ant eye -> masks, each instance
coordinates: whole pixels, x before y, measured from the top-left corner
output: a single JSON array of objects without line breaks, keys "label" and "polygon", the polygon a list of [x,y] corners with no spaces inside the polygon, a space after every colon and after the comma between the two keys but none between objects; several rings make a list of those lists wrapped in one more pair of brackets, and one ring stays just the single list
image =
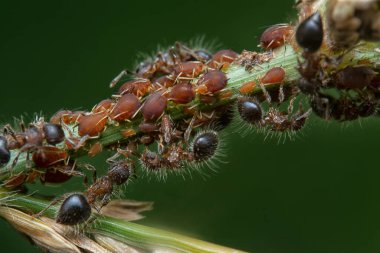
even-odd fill
[{"label": "ant eye", "polygon": [[242,119],[247,122],[251,124],[255,124],[259,122],[262,119],[263,113],[262,109],[259,103],[250,98],[240,98],[238,101],[238,111]]},{"label": "ant eye", "polygon": [[202,133],[195,137],[192,147],[193,147],[194,159],[197,161],[205,161],[211,158],[216,152],[218,147],[219,141],[217,133],[213,131],[208,131]]},{"label": "ant eye", "polygon": [[91,208],[87,200],[84,195],[80,194],[73,194],[71,195],[65,199],[60,208],[58,214],[56,218],[56,222],[65,225],[74,225],[79,224],[84,222],[90,217],[91,213]]},{"label": "ant eye", "polygon": [[317,12],[302,22],[298,27],[296,33],[296,40],[300,47],[301,47],[307,52],[311,52],[309,53],[316,52],[321,46],[323,41],[324,31],[323,33],[323,28],[322,19],[319,13]]},{"label": "ant eye", "polygon": [[61,126],[57,124],[54,124],[48,123],[43,126],[43,130],[45,135],[46,140],[49,144],[54,145],[60,143],[64,140],[65,135],[63,130]]},{"label": "ant eye", "polygon": [[6,138],[2,136],[0,136],[0,166],[4,166],[5,165],[9,162],[10,158],[11,157],[10,152],[8,148],[8,143]]}]

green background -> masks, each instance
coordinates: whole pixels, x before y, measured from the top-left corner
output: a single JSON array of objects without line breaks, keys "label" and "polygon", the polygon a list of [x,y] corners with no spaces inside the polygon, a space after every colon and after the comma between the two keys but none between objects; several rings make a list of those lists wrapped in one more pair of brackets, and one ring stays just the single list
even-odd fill
[{"label": "green background", "polygon": [[[263,136],[250,135],[243,138],[232,128],[228,128],[226,158],[227,164],[222,164],[207,180],[196,174],[186,178],[172,176],[164,183],[156,180],[140,179],[127,186],[126,193],[127,198],[155,201],[155,207],[141,223],[172,230],[213,242],[252,252],[275,253],[380,253],[380,202],[379,198],[380,186],[378,121],[372,120],[342,125],[323,123],[313,118],[296,142],[278,145],[276,139],[264,141]],[[261,1],[211,1],[194,0],[184,1],[0,1],[0,120],[6,122],[11,121],[13,116],[42,111],[49,116],[60,108],[89,109],[97,102],[111,94],[107,84],[120,70],[133,65],[139,52],[152,52],[159,44],[166,45],[176,40],[186,41],[198,35],[206,35],[208,40],[218,39],[224,47],[240,51],[244,49],[256,49],[258,35],[269,25],[284,22],[294,16],[292,8],[293,0]],[[7,224],[1,220],[0,229],[0,242],[3,252],[31,252],[31,246]],[[55,191],[70,191],[70,186],[65,185]]]}]

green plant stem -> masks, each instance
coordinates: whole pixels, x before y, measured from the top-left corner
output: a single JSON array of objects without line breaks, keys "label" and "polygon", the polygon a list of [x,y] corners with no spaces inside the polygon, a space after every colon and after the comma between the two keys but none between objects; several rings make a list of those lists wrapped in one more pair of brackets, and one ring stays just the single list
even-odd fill
[{"label": "green plant stem", "polygon": [[[300,53],[293,50],[289,43],[273,52],[275,57],[266,62],[254,65],[250,71],[247,71],[245,67],[236,64],[231,66],[227,71],[227,75],[229,79],[226,90],[230,90],[234,95],[226,99],[220,100],[210,105],[203,104],[198,98],[189,106],[196,106],[200,111],[204,110],[215,109],[221,106],[233,103],[239,95],[238,89],[243,84],[247,82],[254,81],[258,83],[268,70],[274,67],[281,67],[285,70],[286,76],[282,85],[296,85],[300,76],[297,70],[298,63],[298,59],[301,59]],[[380,43],[375,43],[363,42],[352,50],[343,54],[339,52],[324,51],[323,53],[330,57],[343,55],[342,59],[330,71],[335,71],[348,66],[366,65],[376,69],[380,67],[380,52],[379,54]],[[129,122],[123,123],[116,125],[109,124],[104,132],[98,138],[88,141],[87,145],[82,149],[72,154],[73,159],[86,155],[86,150],[93,142],[99,142],[105,147],[127,142],[134,137],[128,138],[123,137],[120,131],[133,128],[139,136],[138,124],[143,120],[138,117]],[[177,106],[169,105],[166,113],[170,115],[173,120],[177,120],[192,117],[184,113],[181,106]],[[13,175],[24,171],[26,167],[26,155],[22,153],[16,165],[11,172]],[[10,165],[0,170],[0,181],[10,177]],[[258,84],[251,94],[262,92]],[[265,84],[268,89],[279,86],[279,84]],[[77,135],[77,130],[75,126],[70,126],[74,134]],[[12,151],[12,157],[16,156],[16,151]]]},{"label": "green plant stem", "polygon": [[[140,248],[152,250],[155,249],[170,249],[182,252],[216,252],[223,253],[242,252],[240,251],[199,240],[188,237],[165,231],[117,219],[111,217],[94,214],[96,220],[84,226],[84,231],[89,234],[100,234]],[[48,207],[49,202],[37,198],[22,194],[16,193],[8,200],[6,204],[26,212],[37,213]],[[50,206],[44,213],[44,215],[53,219],[58,210],[58,206]],[[5,199],[10,193],[6,190],[0,187],[0,199]]]}]

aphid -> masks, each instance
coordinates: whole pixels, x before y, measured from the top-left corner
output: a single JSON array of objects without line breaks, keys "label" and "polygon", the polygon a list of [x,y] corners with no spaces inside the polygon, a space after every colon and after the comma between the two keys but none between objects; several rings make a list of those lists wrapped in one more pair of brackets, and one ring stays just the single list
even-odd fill
[{"label": "aphid", "polygon": [[93,137],[94,136],[98,136],[103,131],[105,127],[107,122],[108,114],[107,112],[99,112],[101,113],[90,114],[83,116],[79,118],[78,130],[78,134],[81,136],[89,136]]},{"label": "aphid", "polygon": [[269,127],[271,131],[277,132],[294,131],[299,131],[305,124],[311,112],[311,110],[304,112],[301,103],[299,104],[299,108],[297,112],[292,115],[291,113],[293,110],[293,104],[292,106],[293,101],[291,101],[289,106],[287,112],[280,111],[275,108],[271,107],[268,110],[268,111],[264,117],[264,125]]},{"label": "aphid", "polygon": [[122,185],[123,184],[133,175],[134,171],[133,167],[131,162],[127,161],[119,161],[112,164],[111,165],[107,174],[108,176],[114,184],[118,185]]},{"label": "aphid", "polygon": [[54,145],[63,142],[64,138],[65,138],[65,134],[61,126],[61,125],[49,123],[47,123],[43,125],[43,128],[44,136],[48,144]]},{"label": "aphid", "polygon": [[279,47],[285,44],[285,43],[288,39],[293,33],[293,28],[291,25],[287,24],[277,24],[266,29],[261,36],[260,41],[260,43],[261,47],[267,50],[270,49],[274,49]]},{"label": "aphid", "polygon": [[238,109],[238,111],[242,119],[247,122],[251,124],[260,124],[263,117],[263,111],[260,104],[254,98],[244,97],[243,98],[239,98],[237,103]]},{"label": "aphid", "polygon": [[223,89],[227,86],[227,82],[228,80],[226,74],[218,70],[212,70],[205,74],[199,79],[197,83],[198,87],[197,92],[200,94],[207,94],[211,93],[212,94],[217,92]]},{"label": "aphid", "polygon": [[132,128],[128,128],[130,129],[121,130],[121,133],[124,138],[126,138],[126,139],[136,135],[137,134],[135,130]]},{"label": "aphid", "polygon": [[159,85],[157,86],[162,87],[169,88],[173,86],[175,82],[175,78],[165,75],[167,76],[163,76],[156,79],[153,83],[153,85]]},{"label": "aphid", "polygon": [[208,52],[205,50],[195,50],[194,53],[195,57],[193,57],[197,60],[204,62],[204,63],[210,61],[212,59],[212,55]]},{"label": "aphid", "polygon": [[[69,172],[71,171],[63,172],[54,168],[49,168],[47,171],[40,176],[40,180],[42,184],[47,184],[45,183],[52,184],[60,184],[66,182],[71,179],[73,175]],[[69,170],[72,167],[69,165],[61,165],[63,166],[67,166]]]},{"label": "aphid", "polygon": [[221,50],[214,54],[211,61],[208,65],[209,65],[209,67],[216,69],[220,69],[220,68],[224,70],[228,68],[231,63],[238,57],[238,54],[235,52],[231,50]]},{"label": "aphid", "polygon": [[256,86],[256,82],[255,81],[245,82],[239,89],[239,92],[242,94],[248,94],[252,92]]},{"label": "aphid", "polygon": [[102,152],[103,148],[103,145],[99,142],[97,142],[93,144],[88,152],[88,156],[90,157],[94,157],[101,152]]},{"label": "aphid", "polygon": [[62,110],[58,112],[50,118],[50,123],[57,124],[61,124],[62,122],[66,124],[73,124],[78,122],[79,118],[83,116],[85,112],[82,111],[78,111],[74,112],[66,110]]},{"label": "aphid", "polygon": [[322,44],[324,35],[322,20],[321,15],[317,12],[312,15],[303,21],[298,27],[296,31],[296,40],[299,46],[303,48],[307,53],[312,53],[318,51]]},{"label": "aphid", "polygon": [[316,81],[312,82],[313,81],[308,81],[308,80],[304,78],[300,78],[298,83],[298,87],[302,93],[309,95],[311,95],[316,94],[318,90],[321,85],[321,84]]},{"label": "aphid", "polygon": [[218,134],[214,131],[206,131],[197,135],[194,139],[192,146],[192,150],[195,161],[200,162],[208,160],[215,155],[219,145],[219,141]]},{"label": "aphid", "polygon": [[220,131],[224,129],[229,126],[232,121],[233,121],[234,115],[233,105],[228,105],[223,107],[222,107],[218,110],[218,114],[217,119],[213,120],[211,124],[213,130]]},{"label": "aphid", "polygon": [[8,142],[6,138],[2,136],[0,136],[0,166],[5,166],[10,161],[11,155],[11,154],[8,147]]},{"label": "aphid", "polygon": [[310,105],[312,109],[315,114],[323,119],[327,120],[331,119],[332,115],[333,109],[334,108],[336,103],[336,99],[332,96],[319,93],[311,97],[310,101]]},{"label": "aphid", "polygon": [[198,77],[203,71],[204,67],[205,67],[203,63],[198,61],[191,61],[187,62],[180,63],[174,68],[174,72],[177,76],[182,77],[192,77],[190,78]]},{"label": "aphid", "polygon": [[140,159],[142,163],[146,168],[154,171],[159,169],[162,168],[162,164],[161,159],[158,154],[147,149],[146,149],[141,156],[141,158]]},{"label": "aphid", "polygon": [[145,95],[150,91],[152,87],[152,83],[147,79],[135,79],[137,80],[132,80],[128,81],[122,85],[119,89],[119,94],[123,95],[126,94],[133,94],[138,97],[141,97]]},{"label": "aphid", "polygon": [[181,104],[185,104],[189,103],[194,100],[195,96],[195,92],[193,89],[192,85],[188,82],[181,82],[173,87],[169,94],[169,100],[173,101],[174,103]]},{"label": "aphid", "polygon": [[114,101],[111,99],[105,99],[100,102],[94,107],[92,111],[93,113],[97,113],[106,111],[110,111],[112,108],[114,104]]},{"label": "aphid", "polygon": [[148,96],[145,102],[142,107],[141,111],[143,116],[145,120],[150,121],[157,120],[164,112],[166,108],[167,104],[167,99],[165,95],[164,95],[162,91],[158,91]]},{"label": "aphid", "polygon": [[43,168],[47,168],[53,165],[66,160],[68,156],[68,154],[63,150],[56,147],[48,146],[42,146],[44,147],[39,147],[33,154],[33,161],[37,167]]},{"label": "aphid", "polygon": [[283,81],[285,77],[285,71],[283,68],[279,67],[275,67],[271,69],[261,78],[262,85],[263,84],[274,84],[283,82]]},{"label": "aphid", "polygon": [[[44,183],[55,184],[60,184],[65,182],[72,178],[74,176],[78,176],[84,178],[85,183],[86,185],[87,180],[87,176],[82,172],[76,170],[77,166],[76,162],[71,160],[66,160],[68,161],[57,163],[55,164],[46,169],[46,171],[40,175],[39,175],[41,183],[46,184]],[[93,174],[94,178],[96,170],[88,165],[86,167],[87,169],[92,171],[94,175]]]},{"label": "aphid", "polygon": [[156,124],[144,122],[139,125],[139,130],[143,133],[147,133],[149,134],[158,130],[158,128]]},{"label": "aphid", "polygon": [[362,67],[348,67],[340,71],[336,74],[336,78],[335,82],[337,87],[343,89],[362,89],[370,85],[375,77],[377,73],[368,67],[360,66]]},{"label": "aphid", "polygon": [[139,99],[133,94],[125,94],[118,100],[109,116],[110,118],[111,119],[119,122],[131,119],[140,107],[141,105]]},{"label": "aphid", "polygon": [[85,196],[76,192],[75,194],[72,194],[65,199],[61,205],[56,218],[56,222],[65,225],[75,225],[80,224],[88,220],[91,215],[91,207]]}]

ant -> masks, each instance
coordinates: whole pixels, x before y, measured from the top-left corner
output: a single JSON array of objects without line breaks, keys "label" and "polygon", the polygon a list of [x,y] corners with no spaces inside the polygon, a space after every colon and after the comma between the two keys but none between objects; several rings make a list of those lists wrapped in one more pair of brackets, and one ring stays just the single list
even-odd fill
[{"label": "ant", "polygon": [[18,153],[15,157],[11,166],[12,169],[16,164],[19,158],[22,153],[27,152],[27,161],[29,161],[29,153],[37,150],[43,147],[45,141],[48,144],[53,146],[63,142],[65,138],[65,134],[61,126],[57,124],[49,123],[45,123],[42,118],[36,122],[30,124],[29,128],[26,129],[22,121],[20,125],[22,131],[17,133],[16,133],[9,124],[4,127],[4,134],[7,141],[6,144],[3,140],[2,145],[3,150],[2,155],[6,157],[5,150],[10,150],[19,149]]}]

